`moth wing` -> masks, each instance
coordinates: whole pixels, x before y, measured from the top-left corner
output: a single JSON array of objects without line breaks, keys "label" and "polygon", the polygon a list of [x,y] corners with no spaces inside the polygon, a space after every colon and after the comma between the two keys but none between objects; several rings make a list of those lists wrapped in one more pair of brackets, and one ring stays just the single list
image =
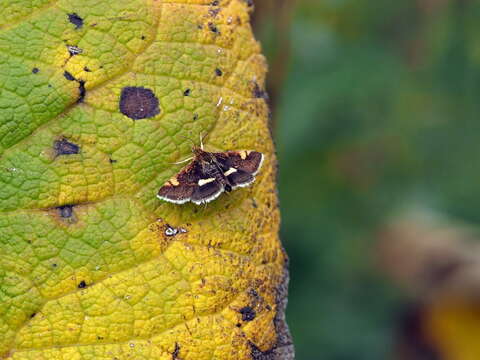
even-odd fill
[{"label": "moth wing", "polygon": [[191,196],[191,201],[196,204],[199,205],[203,203],[207,203],[216,199],[224,191],[224,187],[218,180],[214,180],[209,182],[202,185],[197,185],[194,190]]},{"label": "moth wing", "polygon": [[194,161],[188,165],[181,170],[178,174],[167,181],[159,190],[157,196],[159,199],[177,204],[183,204],[191,200],[192,195],[194,192],[196,187],[195,178],[195,174],[198,170],[198,163]]},{"label": "moth wing", "polygon": [[227,176],[227,178],[233,189],[239,187],[244,187],[248,186],[254,182],[255,178],[251,173],[242,170],[238,170],[234,172],[233,172]]},{"label": "moth wing", "polygon": [[158,198],[165,201],[177,204],[183,204],[191,200],[192,195],[194,191],[195,187],[190,185],[176,185],[164,184],[160,189],[157,195]]},{"label": "moth wing", "polygon": [[230,151],[223,153],[214,153],[214,155],[224,171],[227,172],[231,168],[249,173],[254,176],[257,174],[263,164],[264,156],[261,152],[246,150],[240,151]]}]

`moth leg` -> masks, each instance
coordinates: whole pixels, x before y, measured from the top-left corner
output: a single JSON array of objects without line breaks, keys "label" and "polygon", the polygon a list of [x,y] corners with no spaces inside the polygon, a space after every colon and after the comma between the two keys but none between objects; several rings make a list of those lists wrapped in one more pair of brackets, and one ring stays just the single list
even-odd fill
[{"label": "moth leg", "polygon": [[194,158],[192,157],[190,157],[184,160],[172,163],[169,164],[173,164],[177,165],[175,164],[180,164],[184,163],[188,161],[190,161]]}]

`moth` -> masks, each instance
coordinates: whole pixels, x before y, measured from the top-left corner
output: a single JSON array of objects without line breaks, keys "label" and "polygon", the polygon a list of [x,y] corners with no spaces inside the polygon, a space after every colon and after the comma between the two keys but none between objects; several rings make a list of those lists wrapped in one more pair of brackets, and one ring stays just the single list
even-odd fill
[{"label": "moth", "polygon": [[186,161],[192,160],[188,165],[181,169],[179,173],[167,181],[159,190],[157,197],[162,200],[177,204],[183,204],[190,201],[198,205],[205,204],[214,200],[220,196],[223,192],[230,192],[239,187],[245,187],[251,185],[255,180],[255,176],[261,168],[264,159],[264,155],[260,152],[247,150],[237,151],[215,152],[206,152],[201,141],[201,146],[193,146],[192,151],[194,156]]}]

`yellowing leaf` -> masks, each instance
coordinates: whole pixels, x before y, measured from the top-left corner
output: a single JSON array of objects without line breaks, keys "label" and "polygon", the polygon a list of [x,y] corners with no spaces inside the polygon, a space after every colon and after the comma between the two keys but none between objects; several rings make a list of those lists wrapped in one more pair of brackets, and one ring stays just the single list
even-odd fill
[{"label": "yellowing leaf", "polygon": [[[0,8],[0,359],[289,359],[294,357],[283,315],[286,295],[286,258],[278,239],[279,214],[275,185],[276,162],[267,123],[268,109],[263,98],[255,96],[264,85],[266,64],[249,26],[249,2],[241,0],[186,0],[182,1],[138,0],[99,1],[95,0],[5,0]],[[155,198],[159,187],[183,166],[173,164],[191,155],[191,140],[196,142],[207,133],[206,150],[215,151],[250,149],[263,152],[267,159],[253,186],[226,194],[206,206],[168,204]]]}]

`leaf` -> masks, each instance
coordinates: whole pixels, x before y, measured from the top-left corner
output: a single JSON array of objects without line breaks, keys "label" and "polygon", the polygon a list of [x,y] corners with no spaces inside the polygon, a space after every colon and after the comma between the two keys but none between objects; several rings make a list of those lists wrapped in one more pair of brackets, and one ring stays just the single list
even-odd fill
[{"label": "leaf", "polygon": [[[249,2],[241,0],[202,1],[119,0],[112,2],[92,0],[6,0],[0,6],[0,236],[0,359],[285,359],[293,357],[284,315],[287,276],[286,259],[278,239],[279,212],[274,181],[276,162],[267,123],[268,109],[264,99],[254,96],[264,86],[265,62],[249,26]],[[191,143],[207,133],[207,150],[253,149],[267,154],[264,166],[254,185],[223,196],[204,208],[191,204],[180,206],[159,201],[155,196],[160,186],[183,166],[172,164],[191,155]]]}]

